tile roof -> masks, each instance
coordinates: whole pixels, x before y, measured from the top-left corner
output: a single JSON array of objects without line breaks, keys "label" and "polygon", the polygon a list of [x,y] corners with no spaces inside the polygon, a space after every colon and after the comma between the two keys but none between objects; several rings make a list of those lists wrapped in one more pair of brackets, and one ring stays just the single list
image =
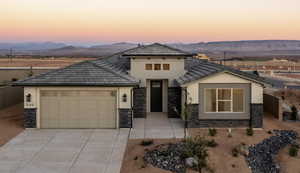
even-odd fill
[{"label": "tile roof", "polygon": [[35,76],[16,82],[12,85],[19,86],[135,86],[139,84],[139,82],[133,78],[126,74],[104,61],[99,61],[95,62],[91,61],[86,61],[78,63],[61,69],[55,70]]},{"label": "tile roof", "polygon": [[[156,43],[151,45],[138,47],[114,54],[105,58],[90,61],[86,61],[68,66],[64,68],[55,70],[19,81],[14,83],[15,86],[136,86],[140,83],[134,78],[127,73],[130,69],[130,59],[127,55],[139,54],[140,55],[145,53],[158,55],[159,54],[170,55],[168,54],[177,55],[183,55],[187,56],[189,54],[182,51],[160,44]],[[229,72],[253,81],[264,84],[267,83],[265,79],[256,75],[244,72],[222,65],[191,57],[185,57],[185,68],[187,72],[182,76],[175,80],[174,82],[179,85],[185,84],[220,72]]]},{"label": "tile roof", "polygon": [[189,60],[192,62],[188,63],[191,65],[187,68],[187,72],[182,76],[175,80],[178,85],[181,85],[201,79],[208,76],[222,72],[228,72],[234,74],[243,78],[263,84],[267,84],[266,80],[265,79],[254,74],[252,74],[245,72],[226,66],[210,62],[203,60],[198,60]]},{"label": "tile roof", "polygon": [[138,47],[132,50],[130,50],[124,53],[123,55],[126,56],[147,56],[145,55],[154,56],[162,55],[181,56],[190,56],[194,54],[192,54],[175,48],[169,47],[169,46],[157,43],[155,43],[153,44],[144,46],[144,45]]}]

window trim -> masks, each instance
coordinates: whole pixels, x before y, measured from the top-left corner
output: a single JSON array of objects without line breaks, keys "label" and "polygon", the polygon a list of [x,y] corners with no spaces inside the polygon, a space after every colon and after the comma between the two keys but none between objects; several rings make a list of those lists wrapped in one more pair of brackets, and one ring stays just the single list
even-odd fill
[{"label": "window trim", "polygon": [[[170,71],[170,64],[163,64],[162,67],[163,65],[163,70],[166,71]],[[167,68],[164,67],[167,66]]]},{"label": "window trim", "polygon": [[[245,88],[230,88],[226,87],[228,88],[204,88],[204,100],[205,100],[206,100],[206,90],[212,89],[216,90],[216,112],[210,112],[206,111],[206,104],[208,104],[204,101],[204,108],[203,106],[204,110],[204,113],[213,114],[219,114],[230,113],[237,114],[246,113],[245,104],[247,104],[243,101],[243,111],[241,112],[233,112],[233,90],[235,89],[239,89],[243,90],[243,100],[244,100],[245,100]],[[229,100],[219,100],[218,98],[218,90],[220,89],[230,89],[231,93],[231,99]],[[231,111],[230,112],[228,111],[223,111],[219,112],[218,109],[218,107],[219,101],[224,101],[222,102],[230,101],[231,103],[231,109],[230,107]]]},{"label": "window trim", "polygon": [[[147,64],[149,63],[145,64],[145,70],[149,71],[152,70],[153,70],[153,64]],[[147,66],[151,66],[151,68],[149,69],[147,69]]]},{"label": "window trim", "polygon": [[[160,71],[161,69],[161,64],[154,64],[154,69],[152,70],[156,71]],[[159,69],[156,69],[156,66],[159,65]]]}]

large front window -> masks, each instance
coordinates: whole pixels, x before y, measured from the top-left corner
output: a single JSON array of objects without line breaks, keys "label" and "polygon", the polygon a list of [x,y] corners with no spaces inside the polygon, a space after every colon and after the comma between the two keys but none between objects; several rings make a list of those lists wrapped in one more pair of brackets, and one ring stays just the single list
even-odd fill
[{"label": "large front window", "polygon": [[228,113],[229,112],[240,113],[244,112],[244,89],[240,88],[206,88],[205,91],[205,112],[209,113],[212,112]]}]

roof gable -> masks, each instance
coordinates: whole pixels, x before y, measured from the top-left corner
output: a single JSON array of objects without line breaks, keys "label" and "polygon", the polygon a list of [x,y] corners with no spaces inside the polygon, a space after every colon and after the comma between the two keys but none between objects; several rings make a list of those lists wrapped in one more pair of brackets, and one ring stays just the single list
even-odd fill
[{"label": "roof gable", "polygon": [[185,52],[181,50],[165,45],[159,43],[155,43],[153,44],[144,46],[140,46],[132,50],[127,51],[122,55],[127,56],[159,56],[163,55],[174,56],[189,56],[193,55],[193,54]]},{"label": "roof gable", "polygon": [[[229,73],[238,77],[251,81],[262,84],[267,84],[267,83],[264,78],[260,77],[256,75],[245,72],[226,66],[210,62],[199,60],[199,62],[202,62],[196,65],[189,68],[186,74],[176,79],[176,82],[180,85],[182,85],[193,82],[197,80],[203,79],[212,75],[223,72]],[[226,81],[223,82],[226,83]]]},{"label": "roof gable", "polygon": [[139,83],[133,78],[127,75],[115,70],[104,64],[96,64],[91,61],[83,61],[85,62],[78,63],[61,69],[55,70],[35,76],[19,81],[15,82],[14,85],[19,86],[133,86]]}]

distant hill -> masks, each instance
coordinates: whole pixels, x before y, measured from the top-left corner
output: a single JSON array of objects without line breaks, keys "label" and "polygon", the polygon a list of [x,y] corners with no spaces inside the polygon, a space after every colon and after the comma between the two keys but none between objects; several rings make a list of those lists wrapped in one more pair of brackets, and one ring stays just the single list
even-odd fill
[{"label": "distant hill", "polygon": [[193,52],[210,51],[265,51],[292,50],[300,50],[300,41],[294,40],[255,40],[253,41],[235,41],[213,42],[206,42],[186,44],[170,44],[174,47],[186,50]]},{"label": "distant hill", "polygon": [[25,42],[23,43],[0,43],[0,49],[4,50],[5,49],[13,49],[15,51],[28,51],[41,50],[54,49],[64,47],[67,45],[63,43],[45,42]]},{"label": "distant hill", "polygon": [[222,57],[225,51],[227,57],[237,57],[260,56],[291,56],[300,55],[300,41],[296,40],[256,40],[252,41],[233,41],[211,42],[205,42],[186,44],[169,44],[176,48],[195,53],[200,52],[206,53],[213,57]]},{"label": "distant hill", "polygon": [[114,44],[102,45],[93,46],[88,48],[80,47],[68,46],[56,49],[53,49],[37,52],[41,55],[48,56],[76,56],[74,57],[83,56],[92,56],[94,57],[107,56],[117,52],[123,51],[128,49],[133,48],[137,46],[137,44],[127,43],[118,43]]},{"label": "distant hill", "polygon": [[[188,52],[197,53],[199,52],[208,54],[209,56],[218,58],[223,57],[225,51],[226,53],[226,57],[255,57],[278,56],[295,56],[300,57],[300,41],[296,40],[253,40],[249,41],[227,41],[215,42],[183,43],[173,43],[167,44],[176,48],[181,49]],[[101,45],[97,45],[89,47],[81,47],[59,43],[46,42],[44,43],[25,43],[11,44],[0,43],[0,55],[5,55],[9,52],[9,48],[14,47],[14,54],[46,56],[69,56],[76,57],[81,56],[98,57],[110,55],[115,53],[136,47],[138,44],[134,43],[120,42],[120,43]]]}]

